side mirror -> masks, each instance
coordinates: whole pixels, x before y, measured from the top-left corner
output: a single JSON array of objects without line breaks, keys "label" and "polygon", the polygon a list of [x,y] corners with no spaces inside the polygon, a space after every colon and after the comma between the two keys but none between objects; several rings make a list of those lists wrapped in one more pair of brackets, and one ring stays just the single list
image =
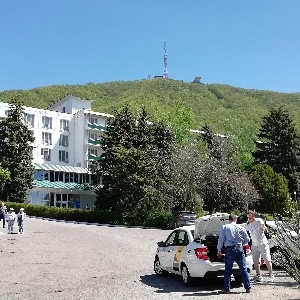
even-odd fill
[{"label": "side mirror", "polygon": [[166,245],[164,241],[160,241],[162,242],[158,242],[157,245],[159,247],[166,247]]}]

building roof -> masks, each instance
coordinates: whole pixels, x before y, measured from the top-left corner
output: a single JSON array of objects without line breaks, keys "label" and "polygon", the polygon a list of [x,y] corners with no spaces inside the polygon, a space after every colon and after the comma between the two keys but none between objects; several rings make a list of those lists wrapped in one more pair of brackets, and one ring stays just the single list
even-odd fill
[{"label": "building roof", "polygon": [[34,166],[35,170],[39,170],[54,171],[63,172],[76,173],[80,173],[84,174],[88,173],[91,174],[92,172],[87,168],[77,167],[58,165],[46,164],[34,163]]},{"label": "building roof", "polygon": [[95,186],[88,184],[80,184],[72,182],[67,183],[61,182],[53,182],[46,180],[41,181],[35,180],[34,179],[33,186],[33,187],[44,188],[66,189],[83,190],[94,190],[95,188]]}]

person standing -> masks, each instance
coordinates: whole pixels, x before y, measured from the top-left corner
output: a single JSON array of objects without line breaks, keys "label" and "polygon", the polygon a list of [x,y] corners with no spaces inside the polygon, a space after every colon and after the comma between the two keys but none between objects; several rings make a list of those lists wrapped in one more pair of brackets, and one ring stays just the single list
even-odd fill
[{"label": "person standing", "polygon": [[262,256],[266,264],[269,273],[269,277],[272,282],[274,279],[271,258],[270,250],[267,238],[265,234],[266,227],[262,218],[255,218],[256,213],[253,211],[248,211],[247,213],[248,221],[245,227],[249,231],[252,242],[252,246],[251,247],[253,259],[256,275],[253,279],[258,282],[261,282],[263,279],[260,272],[260,260]]},{"label": "person standing", "polygon": [[9,212],[7,213],[6,218],[8,226],[8,233],[12,234],[13,233],[15,218],[16,220],[16,215],[13,208],[10,208]]},{"label": "person standing", "polygon": [[3,221],[3,228],[5,228],[5,222],[7,210],[6,212],[6,205],[5,207],[4,202],[1,202],[0,211],[0,219],[4,220]]},{"label": "person standing", "polygon": [[237,216],[230,214],[229,217],[229,224],[223,225],[220,231],[219,236],[217,248],[218,251],[217,256],[221,258],[222,254],[221,250],[224,244],[225,248],[225,256],[224,260],[225,264],[224,287],[222,291],[224,293],[230,293],[231,281],[231,277],[233,264],[235,261],[238,265],[242,275],[243,284],[245,289],[248,294],[251,290],[250,279],[247,271],[246,262],[243,246],[249,243],[249,238],[245,228],[237,224],[236,225]]},{"label": "person standing", "polygon": [[19,230],[19,234],[23,234],[24,232],[24,220],[26,216],[25,211],[24,213],[24,208],[20,208],[20,210],[18,214],[17,215],[17,219]]}]

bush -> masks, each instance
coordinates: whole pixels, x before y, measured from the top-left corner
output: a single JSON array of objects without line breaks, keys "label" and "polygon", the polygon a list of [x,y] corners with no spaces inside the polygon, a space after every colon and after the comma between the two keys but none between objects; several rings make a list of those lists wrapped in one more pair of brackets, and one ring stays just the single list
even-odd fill
[{"label": "bush", "polygon": [[172,215],[170,212],[150,212],[146,217],[144,225],[146,227],[153,227],[160,228],[164,229],[168,227],[168,224],[170,219]]},{"label": "bush", "polygon": [[88,210],[68,208],[61,208],[37,205],[6,202],[5,204],[8,210],[12,207],[17,212],[23,207],[27,215],[32,216],[60,220],[80,222],[96,223],[103,224],[121,224],[121,214],[117,212],[110,212],[98,210]]}]

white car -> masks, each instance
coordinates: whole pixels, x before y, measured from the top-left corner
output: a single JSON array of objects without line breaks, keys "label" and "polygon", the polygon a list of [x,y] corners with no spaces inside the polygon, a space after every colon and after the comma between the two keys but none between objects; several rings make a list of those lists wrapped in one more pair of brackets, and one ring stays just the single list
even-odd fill
[{"label": "white car", "polygon": [[[157,275],[164,276],[170,273],[181,275],[183,282],[187,287],[194,283],[196,278],[203,277],[212,277],[224,276],[225,270],[224,258],[217,258],[217,245],[218,237],[216,233],[212,232],[206,232],[195,239],[194,240],[195,225],[189,225],[173,230],[165,241],[159,242],[156,244],[158,245],[154,262],[154,270]],[[246,246],[244,250],[246,255],[246,263],[249,274],[252,269],[253,262],[250,247]],[[233,275],[236,282],[242,282],[242,277],[238,265],[234,262],[233,271]],[[213,222],[214,215],[210,215],[205,222],[206,225]],[[221,217],[221,223],[218,220],[217,224],[223,224],[228,223],[228,218]],[[198,223],[203,228],[203,222],[196,222],[196,227]],[[220,230],[221,226],[218,226],[218,230]]]}]

